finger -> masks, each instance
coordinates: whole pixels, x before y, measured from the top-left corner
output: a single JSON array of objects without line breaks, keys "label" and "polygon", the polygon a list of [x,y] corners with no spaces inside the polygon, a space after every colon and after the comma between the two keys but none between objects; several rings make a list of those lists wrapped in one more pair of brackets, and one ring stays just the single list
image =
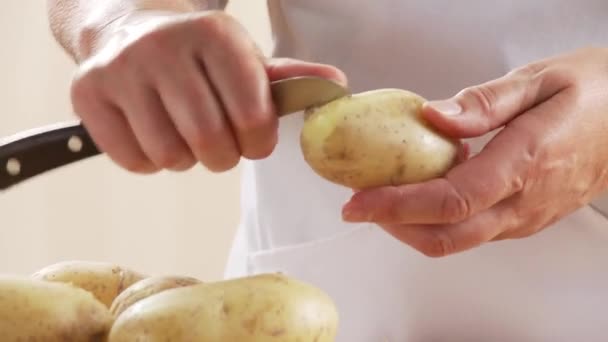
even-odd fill
[{"label": "finger", "polygon": [[109,103],[102,103],[101,101],[89,99],[85,108],[75,111],[82,119],[83,126],[85,127],[99,150],[103,152],[118,165],[134,173],[149,174],[159,170],[150,160],[142,150],[132,130],[123,114],[120,110]]},{"label": "finger", "polygon": [[518,115],[536,105],[543,102],[570,85],[570,80],[550,67],[544,61],[517,69],[499,78],[480,85],[469,87],[460,92],[451,99],[427,102],[423,106],[423,112],[426,118],[440,130],[451,136],[461,138],[467,138],[480,136],[504,125]]},{"label": "finger", "polygon": [[475,156],[457,165],[447,173],[445,177],[414,184],[365,190],[355,193],[343,208],[343,219],[352,222],[372,222],[390,224],[432,224],[460,222],[491,206],[521,190],[532,161],[528,138],[520,136],[513,130],[503,130]]},{"label": "finger", "polygon": [[465,142],[462,142],[460,148],[456,157],[456,164],[459,164],[469,159],[470,155],[470,144]]},{"label": "finger", "polygon": [[387,225],[383,227],[386,231],[399,240],[411,246],[420,252],[430,257],[442,257],[462,252],[479,246],[490,241],[503,232],[509,232],[516,231],[520,224],[520,219],[514,213],[509,204],[505,203],[480,213],[466,221],[455,224],[443,225]]},{"label": "finger", "polygon": [[225,22],[221,32],[209,32],[215,36],[207,38],[207,44],[203,44],[199,52],[199,57],[210,82],[217,95],[228,118],[238,143],[241,155],[250,159],[258,159],[266,157],[273,151],[277,141],[278,117],[275,115],[266,70],[261,58],[248,36],[243,34],[237,24]]},{"label": "finger", "polygon": [[195,162],[194,156],[174,126],[155,89],[141,84],[132,84],[122,92],[120,97],[121,105],[125,112],[128,120],[142,149],[157,168],[181,171],[191,168]]},{"label": "finger", "polygon": [[275,58],[267,61],[266,64],[266,70],[270,81],[283,79],[291,77],[306,76],[314,76],[332,80],[344,86],[348,85],[347,76],[339,69],[330,65],[302,61],[289,58]]},{"label": "finger", "polygon": [[192,58],[185,58],[178,63],[174,63],[162,72],[158,72],[155,82],[162,100],[175,126],[198,161],[214,172],[219,172],[231,169],[238,164],[240,153],[229,124],[218,99],[211,88],[204,72]]},{"label": "finger", "polygon": [[500,241],[514,239],[518,239],[527,237],[533,234],[535,232],[532,230],[516,230],[512,231],[507,231],[500,234],[493,238],[490,240],[496,242]]}]

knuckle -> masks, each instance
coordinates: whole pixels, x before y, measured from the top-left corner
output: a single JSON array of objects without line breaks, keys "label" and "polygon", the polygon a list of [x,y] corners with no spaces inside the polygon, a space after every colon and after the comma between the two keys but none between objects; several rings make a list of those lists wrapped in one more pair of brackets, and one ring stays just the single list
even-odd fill
[{"label": "knuckle", "polygon": [[222,36],[227,35],[228,27],[232,25],[233,20],[231,16],[227,14],[222,11],[211,11],[202,16],[198,17],[197,21],[198,27],[202,32],[211,36]]},{"label": "knuckle", "polygon": [[101,77],[98,70],[89,70],[75,76],[70,86],[69,93],[70,99],[73,107],[73,111],[78,115],[82,116],[89,112],[89,108],[94,101],[99,101],[99,94],[101,91],[100,79]]},{"label": "knuckle", "polygon": [[190,153],[186,157],[182,158],[179,164],[175,165],[172,167],[168,168],[169,170],[178,171],[185,171],[190,169],[196,164],[196,160],[195,160]]},{"label": "knuckle", "polygon": [[138,63],[134,63],[134,52],[136,44],[135,43],[130,46],[126,47],[114,56],[108,61],[106,66],[104,66],[104,70],[113,75],[121,75],[123,71],[129,71],[133,65]]},{"label": "knuckle", "polygon": [[222,132],[216,129],[212,129],[199,127],[194,129],[187,133],[187,139],[190,143],[193,149],[198,153],[202,155],[213,153],[218,147],[218,142],[222,137]]},{"label": "knuckle", "polygon": [[228,171],[232,169],[238,165],[239,160],[238,156],[234,155],[230,155],[226,154],[220,158],[208,161],[204,163],[207,169],[212,172],[216,173]]},{"label": "knuckle", "polygon": [[71,84],[71,90],[73,95],[85,95],[89,91],[94,90],[95,81],[101,79],[101,75],[100,68],[98,67],[87,65],[82,65],[77,71],[75,75],[73,76]]},{"label": "knuckle", "polygon": [[145,58],[149,58],[153,56],[157,57],[166,55],[166,51],[168,46],[172,41],[171,37],[169,37],[171,31],[167,29],[162,28],[150,32],[142,37],[132,45],[132,53],[136,53],[141,56]]},{"label": "knuckle", "polygon": [[178,166],[184,162],[186,155],[180,145],[175,143],[168,143],[160,146],[155,152],[154,157],[154,161],[155,165],[161,168],[170,169]]},{"label": "knuckle", "polygon": [[547,69],[547,65],[544,62],[540,61],[538,62],[528,63],[528,64],[515,68],[506,75],[513,76],[524,79],[531,79],[536,77]]},{"label": "knuckle", "polygon": [[194,153],[202,164],[209,170],[213,172],[221,172],[229,170],[233,168],[238,164],[240,155],[237,152],[225,145],[227,138],[226,131],[221,127],[206,127],[197,129],[190,132],[186,138],[189,142]]},{"label": "knuckle", "polygon": [[563,88],[569,87],[570,89],[580,87],[582,78],[586,76],[582,74],[576,70],[560,65],[555,66],[547,67],[537,74],[534,79],[538,84],[543,85],[548,85],[552,84],[560,86]]},{"label": "knuckle", "polygon": [[493,229],[488,229],[488,227],[484,227],[480,225],[477,225],[466,234],[466,243],[471,246],[477,246],[485,243],[491,240],[496,234]]},{"label": "knuckle", "polygon": [[265,116],[261,116],[250,117],[242,121],[238,130],[239,136],[243,137],[241,140],[241,147],[243,151],[243,156],[252,159],[260,159],[269,156],[273,151],[277,142],[277,120],[273,119],[270,115]]},{"label": "knuckle", "polygon": [[440,215],[444,219],[446,223],[457,223],[462,221],[469,217],[471,213],[471,207],[470,202],[457,188],[452,185],[451,187],[451,191],[448,192],[443,196],[440,209],[441,211]]},{"label": "knuckle", "polygon": [[267,134],[275,128],[277,121],[270,112],[265,110],[248,112],[240,109],[239,113],[235,113],[237,130],[242,134],[258,136],[260,134]]},{"label": "knuckle", "polygon": [[393,192],[389,193],[387,192],[384,203],[386,203],[382,214],[384,220],[391,222],[399,222],[402,215],[403,209],[403,204],[407,205],[411,201],[411,197],[405,188],[396,187]]},{"label": "knuckle", "polygon": [[70,96],[73,108],[76,114],[81,114],[86,113],[86,110],[91,91],[91,87],[85,79],[78,79],[73,82],[70,88]]},{"label": "knuckle", "polygon": [[487,85],[483,84],[472,87],[466,88],[463,93],[463,96],[470,99],[475,102],[483,113],[490,116],[496,112],[496,104],[498,99],[498,95],[494,89]]},{"label": "knuckle", "polygon": [[455,252],[455,247],[454,242],[452,238],[448,233],[442,231],[438,231],[429,235],[429,239],[420,247],[419,251],[428,257],[435,258],[439,258],[447,256]]},{"label": "knuckle", "polygon": [[122,167],[131,172],[136,173],[146,174],[158,171],[159,169],[152,164],[148,159],[143,156],[133,156],[126,159],[120,163]]},{"label": "knuckle", "polygon": [[251,140],[245,142],[241,142],[241,147],[243,156],[248,159],[257,160],[265,158],[271,155],[276,147],[277,141],[276,136],[267,136],[265,137],[260,137],[259,139]]},{"label": "knuckle", "polygon": [[266,158],[272,154],[277,143],[274,141],[271,142],[266,140],[256,143],[258,144],[247,144],[243,149],[243,156],[248,159],[257,160]]},{"label": "knuckle", "polygon": [[138,73],[150,62],[154,62],[166,55],[166,50],[171,48],[166,45],[168,40],[165,36],[164,30],[158,29],[140,37],[126,46],[113,56],[109,60],[107,64],[104,68],[109,75],[120,77],[124,77],[124,73],[131,74]]}]

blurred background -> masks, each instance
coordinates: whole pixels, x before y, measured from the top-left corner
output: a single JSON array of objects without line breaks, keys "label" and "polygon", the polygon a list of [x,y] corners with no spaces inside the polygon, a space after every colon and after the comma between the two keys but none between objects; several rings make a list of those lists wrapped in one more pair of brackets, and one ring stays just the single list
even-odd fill
[{"label": "blurred background", "polygon": [[[185,173],[163,173],[151,176],[133,175],[117,167],[103,155],[93,159],[72,165],[33,179],[0,194],[0,273],[27,274],[52,263],[67,260],[87,260],[111,262],[154,274],[185,274],[208,280],[221,279],[228,252],[239,218],[239,168],[224,174],[212,174],[199,167]],[[68,92],[74,64],[55,42],[48,28],[45,1],[6,0],[0,13],[0,35],[3,47],[0,52],[0,137],[54,122],[73,119]],[[266,52],[270,51],[271,43],[265,1],[231,0],[228,11],[238,17]]]}]

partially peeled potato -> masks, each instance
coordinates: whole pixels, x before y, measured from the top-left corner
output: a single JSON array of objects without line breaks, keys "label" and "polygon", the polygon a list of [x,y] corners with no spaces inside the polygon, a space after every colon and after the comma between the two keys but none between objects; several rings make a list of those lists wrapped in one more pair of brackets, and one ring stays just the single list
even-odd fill
[{"label": "partially peeled potato", "polygon": [[378,89],[364,92],[341,98],[307,111],[300,138],[301,150],[305,160],[312,169],[322,177],[334,183],[355,189],[407,184],[421,182],[442,176],[456,163],[460,148],[460,142],[442,134],[422,118],[421,110],[425,99],[419,95],[402,89]]}]

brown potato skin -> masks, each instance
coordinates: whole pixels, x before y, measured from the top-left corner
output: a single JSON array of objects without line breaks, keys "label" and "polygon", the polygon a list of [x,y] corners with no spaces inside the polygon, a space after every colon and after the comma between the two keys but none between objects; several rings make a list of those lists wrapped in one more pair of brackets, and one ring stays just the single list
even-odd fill
[{"label": "brown potato skin", "polygon": [[64,283],[42,281],[20,276],[0,276],[0,340],[4,342],[100,342],[105,341],[113,320],[106,306],[100,302],[89,292],[80,288]]},{"label": "brown potato skin", "polygon": [[116,320],[109,335],[109,342],[125,342],[129,341],[150,342],[178,341],[201,342],[229,341],[250,342],[299,342],[303,341],[334,342],[338,326],[338,312],[332,300],[322,291],[312,286],[279,274],[264,274],[249,277],[195,285],[168,290],[146,298],[136,303],[123,312]]},{"label": "brown potato skin", "polygon": [[380,89],[361,93],[339,99],[307,111],[300,138],[300,144],[304,159],[317,174],[329,181],[350,188],[359,190],[376,187],[400,185],[421,182],[442,176],[457,162],[460,143],[441,134],[422,118],[421,109],[425,99],[414,93],[399,89]]},{"label": "brown potato skin", "polygon": [[114,300],[122,291],[138,281],[147,277],[143,274],[122,266],[104,262],[86,261],[63,261],[47,266],[32,274],[32,279],[42,280],[56,282],[68,283],[81,288],[90,292],[99,300],[109,308]]},{"label": "brown potato skin", "polygon": [[128,308],[141,300],[167,290],[203,283],[201,280],[191,277],[185,276],[171,275],[169,276],[152,276],[137,282],[130,286],[117,296],[110,307],[110,311],[115,318],[117,317]]}]

